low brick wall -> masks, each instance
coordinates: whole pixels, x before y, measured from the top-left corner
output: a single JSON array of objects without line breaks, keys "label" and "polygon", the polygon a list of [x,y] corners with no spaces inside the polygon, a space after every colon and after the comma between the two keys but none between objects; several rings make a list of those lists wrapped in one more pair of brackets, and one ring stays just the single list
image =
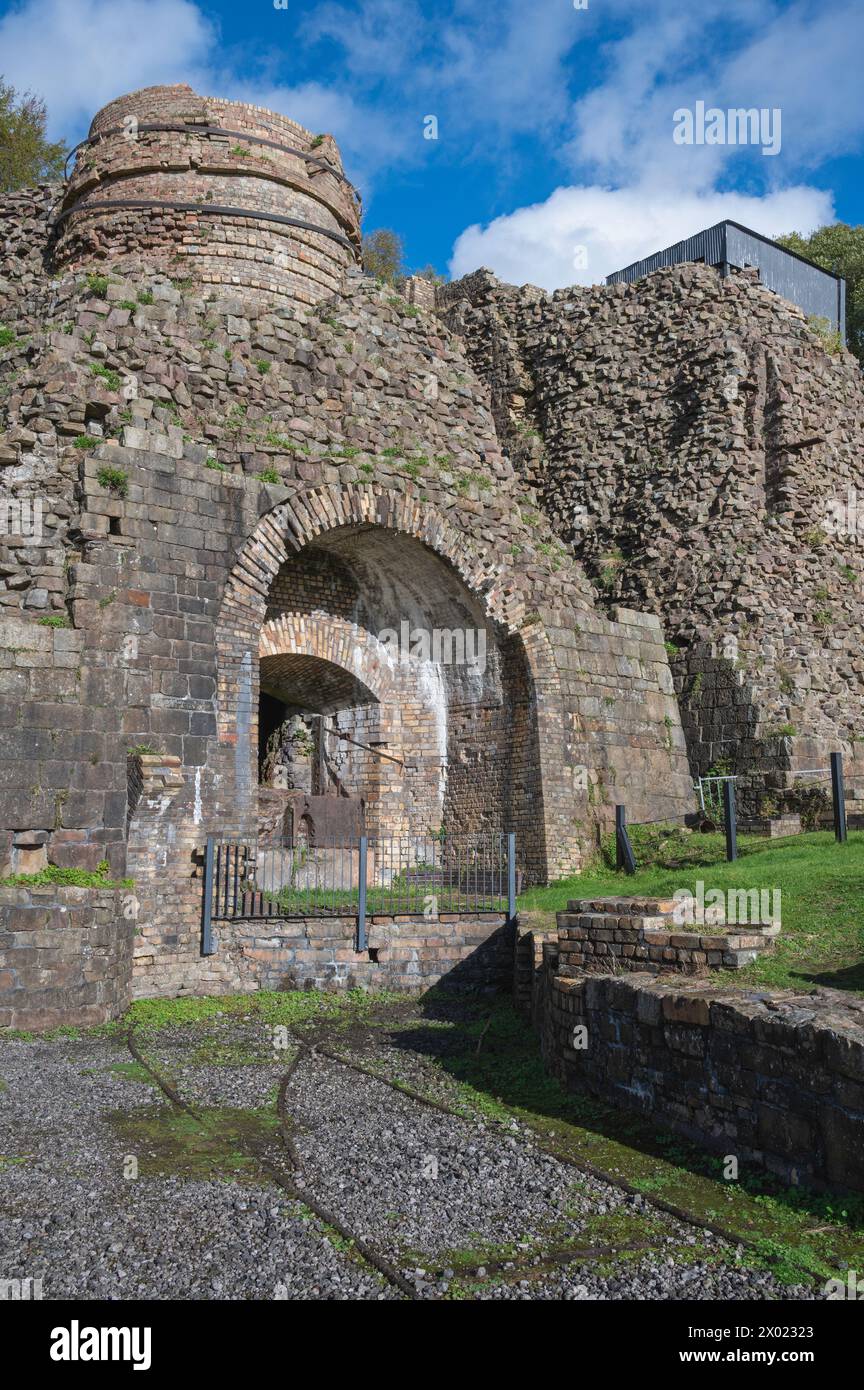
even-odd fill
[{"label": "low brick wall", "polygon": [[62,1025],[93,1026],[118,1016],[128,1006],[137,902],[131,892],[105,888],[85,888],[48,885],[43,887],[0,887],[0,1026],[40,1031]]},{"label": "low brick wall", "polygon": [[[355,951],[355,917],[328,917],[297,920],[271,919],[218,924],[214,929],[218,945],[212,976],[203,982],[207,993],[251,992],[258,989],[281,990],[301,988],[333,990],[356,988],[422,991],[441,981],[455,988],[493,990],[509,988],[512,977],[514,929],[500,914],[478,914],[471,918],[443,914],[435,921],[418,915],[372,917],[367,926],[367,950]],[[138,962],[135,996],[165,995],[164,979],[154,965],[150,987],[146,961]],[[202,973],[197,970],[187,986],[181,981],[175,993],[202,994]]]},{"label": "low brick wall", "polygon": [[671,971],[697,975],[713,968],[740,968],[753,962],[760,953],[770,950],[781,929],[778,924],[728,926],[721,911],[705,907],[701,927],[687,930],[675,923],[675,901],[638,898],[623,899],[571,900],[566,911],[557,914],[561,975],[574,975],[587,971],[619,968],[654,974]]},{"label": "low brick wall", "polygon": [[[588,1092],[622,1108],[640,1114],[719,1153],[758,1163],[788,1181],[824,1189],[864,1191],[864,999],[826,989],[805,996],[788,991],[770,995],[724,988],[714,981],[638,975],[560,975],[558,949],[547,943],[535,1001],[546,1065],[571,1089]],[[583,1024],[585,1035],[573,1031]]]}]

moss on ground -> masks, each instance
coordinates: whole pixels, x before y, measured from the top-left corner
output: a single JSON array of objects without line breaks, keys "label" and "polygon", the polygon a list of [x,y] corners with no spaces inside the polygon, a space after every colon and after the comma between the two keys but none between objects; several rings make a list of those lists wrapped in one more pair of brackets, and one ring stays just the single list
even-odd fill
[{"label": "moss on ground", "polygon": [[279,1123],[274,1109],[202,1108],[194,1116],[168,1105],[159,1105],[129,1112],[115,1111],[107,1116],[108,1123],[127,1151],[138,1159],[141,1176],[177,1176],[192,1179],[250,1180],[259,1184],[269,1181],[258,1155],[274,1142]]}]

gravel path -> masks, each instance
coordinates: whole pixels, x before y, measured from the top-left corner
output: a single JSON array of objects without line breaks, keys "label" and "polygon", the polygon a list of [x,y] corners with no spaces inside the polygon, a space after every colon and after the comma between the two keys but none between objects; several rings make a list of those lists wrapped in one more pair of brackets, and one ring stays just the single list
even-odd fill
[{"label": "gravel path", "polygon": [[[313,1051],[301,1057],[285,1098],[301,1173],[293,1175],[275,1120],[275,1097],[291,1053],[273,1060],[271,1031],[258,1021],[225,1018],[139,1036],[142,1053],[196,1111],[198,1119],[177,1110],[134,1061],[122,1038],[0,1043],[0,1278],[42,1278],[44,1298],[123,1299],[390,1299],[404,1296],[272,1178],[279,1172],[407,1276],[421,1298],[454,1295],[482,1299],[764,1299],[814,1296],[813,1290],[785,1288],[767,1273],[737,1265],[734,1248],[593,1177],[581,1175],[541,1150],[531,1132],[516,1124],[448,1116]],[[361,1038],[337,1035],[329,1044],[451,1103],[460,1096],[455,1082],[401,1036],[398,1048],[367,1030]]]}]

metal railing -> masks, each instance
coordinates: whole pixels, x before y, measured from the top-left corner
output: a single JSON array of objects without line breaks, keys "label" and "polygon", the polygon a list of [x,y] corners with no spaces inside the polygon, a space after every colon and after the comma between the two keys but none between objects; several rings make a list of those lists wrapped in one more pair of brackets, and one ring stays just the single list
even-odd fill
[{"label": "metal railing", "polygon": [[[727,861],[732,862],[738,858],[738,784],[752,795],[747,776],[723,775],[698,779],[695,789],[699,797],[701,813],[719,824],[725,835]],[[830,768],[805,769],[792,772],[795,777],[811,776],[819,780],[829,778],[831,785],[830,807],[835,838],[838,843],[846,843],[848,836],[843,760],[841,752],[830,752]],[[628,874],[636,873],[638,866],[628,827],[632,825],[663,824],[667,822],[627,822],[626,805],[618,804],[615,808],[615,837],[616,867]],[[703,789],[706,783],[717,787],[706,795]]]},{"label": "metal railing", "polygon": [[292,843],[286,841],[222,840],[208,836],[205,854],[202,926],[202,954],[214,954],[213,924],[238,920],[295,919],[334,916],[356,918],[356,949],[365,950],[367,916],[421,915],[434,919],[443,914],[505,913],[513,919],[519,876],[515,863],[515,834],[502,831],[462,836],[417,835],[363,836],[351,840]]},{"label": "metal railing", "polygon": [[702,814],[722,824],[725,812],[724,807],[724,784],[728,782],[734,783],[737,779],[737,775],[712,775],[698,778],[695,787],[698,797]]}]

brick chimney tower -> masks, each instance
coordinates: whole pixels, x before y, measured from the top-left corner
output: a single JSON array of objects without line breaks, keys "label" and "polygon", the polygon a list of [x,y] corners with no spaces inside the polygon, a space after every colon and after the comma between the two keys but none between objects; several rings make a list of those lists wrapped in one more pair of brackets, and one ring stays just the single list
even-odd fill
[{"label": "brick chimney tower", "polygon": [[313,303],[337,291],[345,270],[360,259],[360,207],[358,195],[344,176],[338,148],[330,135],[316,135],[284,116],[257,106],[199,95],[183,84],[146,88],[113,101],[97,114],[81,147],[56,222],[55,262],[58,268],[148,266],[238,295]]}]

